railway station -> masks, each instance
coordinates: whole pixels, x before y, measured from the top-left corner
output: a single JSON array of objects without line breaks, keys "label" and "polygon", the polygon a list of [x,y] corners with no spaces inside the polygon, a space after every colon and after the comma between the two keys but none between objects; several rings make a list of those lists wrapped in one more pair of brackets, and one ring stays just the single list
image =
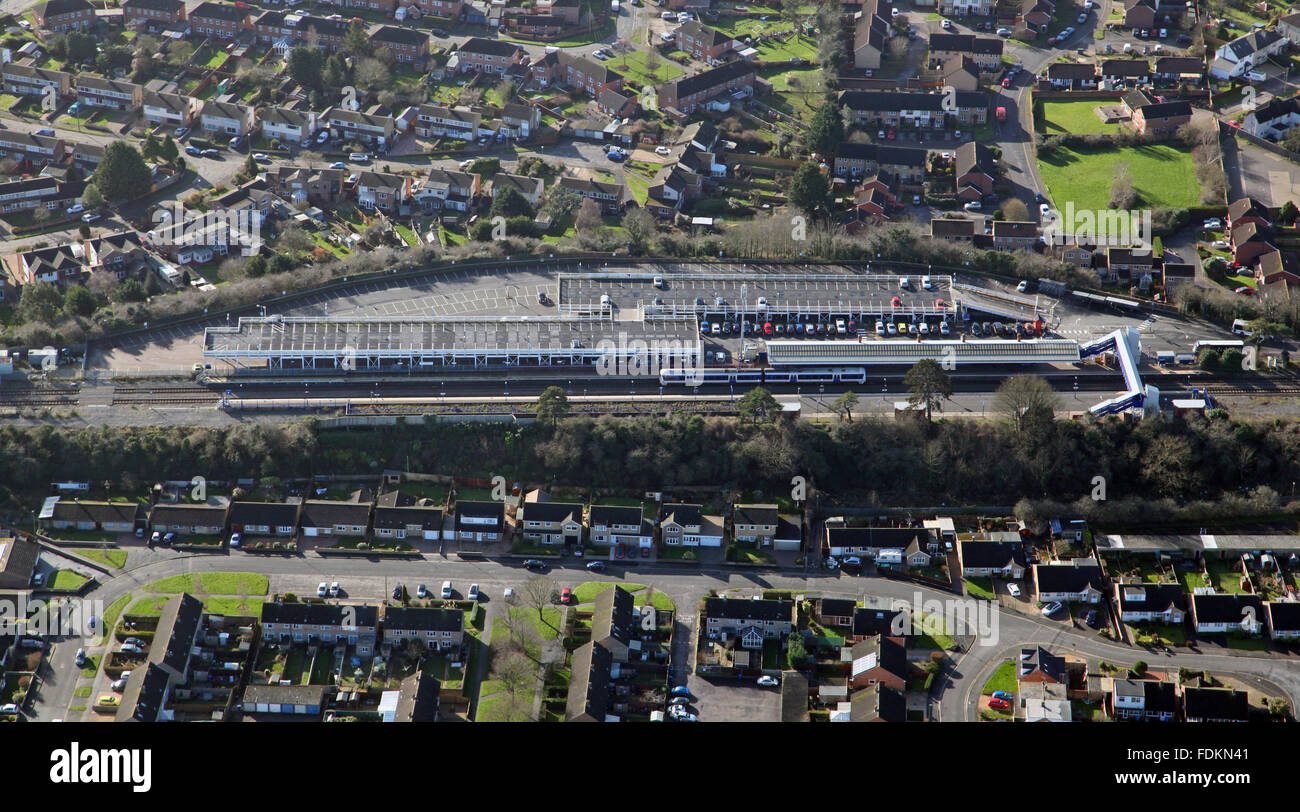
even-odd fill
[{"label": "railway station", "polygon": [[276,370],[411,371],[453,368],[573,366],[607,364],[624,370],[647,364],[694,366],[701,360],[701,341],[695,319],[685,318],[647,320],[498,318],[479,320],[405,319],[291,318],[272,316],[240,319],[237,326],[206,328],[202,356],[220,372],[244,373]]}]

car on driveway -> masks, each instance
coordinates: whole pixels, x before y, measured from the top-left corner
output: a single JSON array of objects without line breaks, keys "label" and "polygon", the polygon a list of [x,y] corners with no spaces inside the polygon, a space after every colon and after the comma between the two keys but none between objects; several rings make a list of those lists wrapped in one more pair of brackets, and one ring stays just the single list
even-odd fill
[{"label": "car on driveway", "polygon": [[572,589],[568,587],[563,587],[560,597],[560,603],[567,605],[574,601],[574,597]]},{"label": "car on driveway", "polygon": [[92,223],[102,219],[102,215],[95,212],[88,212],[81,217],[81,220],[86,223]]},{"label": "car on driveway", "polygon": [[671,155],[671,150],[667,147],[662,145],[655,148],[655,153],[662,156]]},{"label": "car on driveway", "polygon": [[1058,612],[1063,608],[1063,604],[1058,601],[1053,601],[1043,606],[1041,612],[1044,617],[1049,617]]},{"label": "car on driveway", "polygon": [[989,700],[989,707],[996,709],[1008,709],[1011,705],[1006,699],[994,698]]},{"label": "car on driveway", "polygon": [[1014,696],[1009,692],[1001,690],[995,690],[992,694],[993,699],[1000,699],[1010,701]]},{"label": "car on driveway", "polygon": [[1020,587],[1016,584],[1012,583],[1007,584],[1007,589],[1008,593],[1014,597],[1021,597],[1021,592]]},{"label": "car on driveway", "polygon": [[269,156],[263,153],[256,153],[252,156],[256,162],[266,164],[272,162]]}]

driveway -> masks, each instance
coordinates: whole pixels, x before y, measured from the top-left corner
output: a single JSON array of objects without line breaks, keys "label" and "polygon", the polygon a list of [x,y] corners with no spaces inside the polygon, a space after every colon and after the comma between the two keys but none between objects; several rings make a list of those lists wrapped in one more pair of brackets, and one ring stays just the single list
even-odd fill
[{"label": "driveway", "polygon": [[725,679],[711,680],[692,674],[687,682],[696,700],[690,707],[699,715],[701,721],[712,722],[776,722],[780,720],[780,703],[781,691],[779,687],[758,687],[752,678],[740,683]]}]

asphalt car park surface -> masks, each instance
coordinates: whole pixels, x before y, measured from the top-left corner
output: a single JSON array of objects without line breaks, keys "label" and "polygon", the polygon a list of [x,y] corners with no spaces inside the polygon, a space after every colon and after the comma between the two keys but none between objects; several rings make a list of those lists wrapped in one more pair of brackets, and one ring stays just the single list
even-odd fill
[{"label": "asphalt car park surface", "polygon": [[734,678],[706,678],[692,673],[687,683],[694,699],[687,707],[703,721],[714,722],[776,722],[780,720],[781,688],[758,686],[752,676],[739,682]]}]

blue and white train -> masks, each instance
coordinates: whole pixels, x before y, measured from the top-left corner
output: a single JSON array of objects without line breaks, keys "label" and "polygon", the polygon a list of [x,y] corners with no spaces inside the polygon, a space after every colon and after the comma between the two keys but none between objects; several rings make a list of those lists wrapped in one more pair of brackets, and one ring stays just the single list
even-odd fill
[{"label": "blue and white train", "polygon": [[811,367],[797,370],[748,369],[733,369],[717,368],[694,370],[673,369],[660,371],[659,380],[661,386],[678,385],[695,386],[717,384],[779,384],[866,383],[866,371],[864,367]]}]

